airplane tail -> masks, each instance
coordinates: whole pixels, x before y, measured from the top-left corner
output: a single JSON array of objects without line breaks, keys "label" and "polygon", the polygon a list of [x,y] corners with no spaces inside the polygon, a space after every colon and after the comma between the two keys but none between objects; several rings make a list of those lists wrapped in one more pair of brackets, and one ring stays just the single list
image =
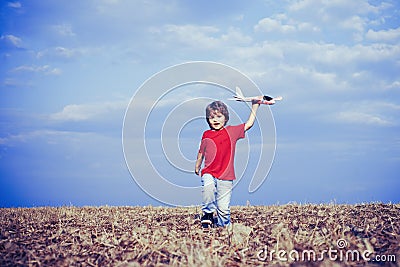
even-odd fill
[{"label": "airplane tail", "polygon": [[233,98],[229,98],[228,100],[244,101],[245,98],[241,90],[238,86],[236,86],[235,95],[234,94]]},{"label": "airplane tail", "polygon": [[238,86],[236,86],[236,90],[235,93],[236,91],[236,96],[241,97],[239,98],[244,98],[244,96],[241,90]]}]

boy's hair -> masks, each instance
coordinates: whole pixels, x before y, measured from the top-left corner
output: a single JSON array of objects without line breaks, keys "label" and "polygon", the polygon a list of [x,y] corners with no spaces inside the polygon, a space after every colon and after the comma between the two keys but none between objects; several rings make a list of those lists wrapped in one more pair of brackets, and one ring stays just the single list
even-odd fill
[{"label": "boy's hair", "polygon": [[225,120],[225,124],[228,122],[229,118],[229,114],[227,106],[221,101],[215,101],[211,103],[206,107],[206,120],[208,124],[209,122],[208,118],[209,119],[213,113],[217,112],[216,111],[221,113],[225,116],[226,122]]}]

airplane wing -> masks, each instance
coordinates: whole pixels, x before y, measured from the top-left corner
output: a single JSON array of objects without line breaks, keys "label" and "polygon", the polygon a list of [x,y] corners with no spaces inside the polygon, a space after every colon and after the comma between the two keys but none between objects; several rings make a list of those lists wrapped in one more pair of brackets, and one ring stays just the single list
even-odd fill
[{"label": "airplane wing", "polygon": [[237,94],[232,97],[234,98],[229,98],[229,100],[233,100],[245,102],[251,102],[253,98],[251,97],[245,97],[242,92],[240,88],[237,86],[236,87],[235,93]]}]

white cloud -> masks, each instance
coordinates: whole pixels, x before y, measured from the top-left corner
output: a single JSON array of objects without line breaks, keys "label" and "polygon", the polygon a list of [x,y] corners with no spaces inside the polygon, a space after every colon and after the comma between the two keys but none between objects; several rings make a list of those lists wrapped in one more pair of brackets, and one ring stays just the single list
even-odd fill
[{"label": "white cloud", "polygon": [[366,34],[366,38],[373,41],[383,42],[387,41],[391,42],[392,41],[397,41],[400,37],[400,28],[384,30],[376,31],[375,31],[371,29],[370,28]]},{"label": "white cloud", "polygon": [[381,126],[389,126],[393,125],[393,122],[377,115],[373,114],[369,114],[361,112],[351,111],[344,111],[336,114],[336,117],[338,121],[349,123],[372,125]]},{"label": "white cloud", "polygon": [[400,105],[395,104],[390,102],[386,102],[371,98],[371,100],[367,101],[358,101],[357,104],[351,103],[344,104],[342,109],[345,110],[335,113],[334,117],[337,121],[341,122],[359,124],[367,125],[384,126],[397,126],[400,122],[398,119],[400,111]]},{"label": "white cloud", "polygon": [[[243,63],[251,59],[255,59],[260,62],[273,66],[277,64],[298,65],[308,68],[314,68],[319,69],[318,64],[324,64],[324,68],[329,67],[329,69],[338,73],[347,70],[353,70],[357,67],[362,69],[367,67],[366,63],[370,63],[390,61],[394,61],[400,57],[400,47],[395,45],[385,44],[374,44],[368,45],[358,44],[353,46],[339,45],[327,43],[303,42],[283,41],[277,42],[266,42],[253,44],[244,48],[236,47],[238,51],[234,50],[235,54]],[[259,56],[265,56],[267,60],[262,60],[265,58]],[[266,66],[259,66],[261,68]]]},{"label": "white cloud", "polygon": [[299,31],[306,32],[319,32],[322,30],[319,27],[307,22],[300,22],[296,24]]},{"label": "white cloud", "polygon": [[224,43],[242,44],[249,44],[252,42],[252,38],[242,33],[240,29],[236,28],[230,27],[227,32],[226,34],[222,34],[221,39]]},{"label": "white cloud", "polygon": [[54,68],[46,72],[46,75],[60,75],[62,74],[62,70],[58,68]]},{"label": "white cloud", "polygon": [[201,50],[208,49],[224,50],[224,47],[228,46],[231,47],[237,45],[246,45],[251,43],[252,39],[250,36],[243,34],[239,28],[229,27],[226,32],[221,31],[217,26],[205,26],[190,24],[183,25],[167,24],[160,29],[158,28],[150,28],[149,31],[154,34],[157,34],[166,41],[171,42],[183,44],[193,48]]},{"label": "white cloud", "polygon": [[219,31],[218,27],[208,26],[186,25],[167,25],[164,27],[164,31],[171,36],[173,40],[186,44],[200,48],[216,48],[219,44],[217,37],[211,35],[216,35]]},{"label": "white cloud", "polygon": [[50,119],[56,121],[84,121],[93,119],[97,119],[109,114],[115,111],[122,111],[127,108],[128,101],[117,101],[113,102],[96,103],[88,104],[71,104],[64,107],[62,111],[55,113],[50,115]]},{"label": "white cloud", "polygon": [[340,0],[322,1],[316,0],[303,0],[297,1],[287,7],[289,15],[293,20],[295,18],[300,21],[310,23],[317,26],[325,31],[340,33],[342,38],[346,38],[345,30],[349,30],[355,32],[351,35],[346,36],[353,36],[353,40],[357,42],[362,41],[362,36],[365,31],[366,25],[378,22],[372,18],[376,16],[387,7],[381,6],[375,6],[363,0],[354,0],[352,1]]},{"label": "white cloud", "polygon": [[64,23],[65,24],[60,24],[52,26],[52,27],[59,35],[64,36],[72,37],[76,35],[72,29],[72,26],[73,25]]},{"label": "white cloud", "polygon": [[285,34],[300,32],[306,32],[310,33],[315,32],[320,32],[321,30],[319,27],[310,22],[296,20],[287,16],[286,14],[276,14],[271,17],[267,17],[260,20],[258,22],[254,27],[254,32],[277,32]]},{"label": "white cloud", "polygon": [[13,46],[19,48],[17,47],[21,47],[22,42],[21,38],[18,37],[13,35],[2,35],[0,38],[0,40],[4,41],[9,44]]},{"label": "white cloud", "polygon": [[81,55],[85,53],[84,49],[72,49],[64,47],[58,46],[59,47],[50,48],[40,51],[36,55],[39,59],[44,57],[57,58],[70,59]]},{"label": "white cloud", "polygon": [[395,89],[400,89],[400,81],[395,81],[385,87],[385,89],[390,89],[388,90]]},{"label": "white cloud", "polygon": [[296,1],[289,5],[288,10],[291,12],[299,12],[304,11],[308,12],[310,16],[315,16],[327,19],[327,18],[348,16],[348,14],[360,14],[375,13],[380,8],[374,6],[363,0],[355,0],[351,1],[343,0],[331,0],[327,1],[313,0],[299,0],[301,1]]},{"label": "white cloud", "polygon": [[79,121],[86,120],[92,117],[101,113],[97,107],[96,106],[80,105],[72,104],[64,107],[62,111],[51,115],[50,118],[54,120],[63,121]]},{"label": "white cloud", "polygon": [[38,73],[42,73],[46,75],[59,75],[62,73],[61,69],[57,68],[53,68],[48,65],[40,66],[36,66],[34,65],[30,66],[22,65],[24,66],[20,66],[13,69],[12,72],[27,72]]},{"label": "white cloud", "polygon": [[18,9],[22,7],[22,4],[19,2],[9,2],[8,5],[8,7],[14,8]]},{"label": "white cloud", "polygon": [[36,130],[28,132],[25,132],[13,135],[7,136],[9,137],[0,138],[0,145],[14,146],[15,144],[30,142],[31,140],[39,138],[47,140],[46,142],[49,144],[53,144],[57,142],[54,140],[58,140],[62,137],[64,138],[67,137],[88,135],[85,133],[72,132],[66,131],[49,130],[45,130],[41,129],[43,130]]},{"label": "white cloud", "polygon": [[254,29],[257,33],[258,31],[265,32],[272,32],[276,31],[277,32],[288,33],[296,31],[296,27],[292,25],[284,24],[283,24],[281,20],[269,18],[263,18],[265,19],[260,20],[256,26],[254,26]]},{"label": "white cloud", "polygon": [[377,44],[367,45],[359,44],[352,46],[329,44],[303,43],[302,46],[307,52],[312,59],[316,62],[326,63],[338,66],[347,67],[343,64],[361,64],[367,62],[382,62],[386,60],[392,60],[400,56],[400,47],[398,46],[387,44]]},{"label": "white cloud", "polygon": [[358,32],[363,32],[366,22],[365,24],[365,19],[362,18],[362,17],[355,15],[356,16],[351,16],[345,19],[338,24],[343,27],[345,29],[352,29]]}]

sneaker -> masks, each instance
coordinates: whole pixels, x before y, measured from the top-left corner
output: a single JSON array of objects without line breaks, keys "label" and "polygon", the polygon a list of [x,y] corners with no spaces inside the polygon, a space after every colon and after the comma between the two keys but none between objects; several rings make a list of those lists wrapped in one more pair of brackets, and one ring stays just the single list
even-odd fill
[{"label": "sneaker", "polygon": [[203,228],[207,228],[211,226],[212,226],[214,220],[213,219],[213,214],[211,213],[204,213],[204,214],[201,219],[201,223]]}]

